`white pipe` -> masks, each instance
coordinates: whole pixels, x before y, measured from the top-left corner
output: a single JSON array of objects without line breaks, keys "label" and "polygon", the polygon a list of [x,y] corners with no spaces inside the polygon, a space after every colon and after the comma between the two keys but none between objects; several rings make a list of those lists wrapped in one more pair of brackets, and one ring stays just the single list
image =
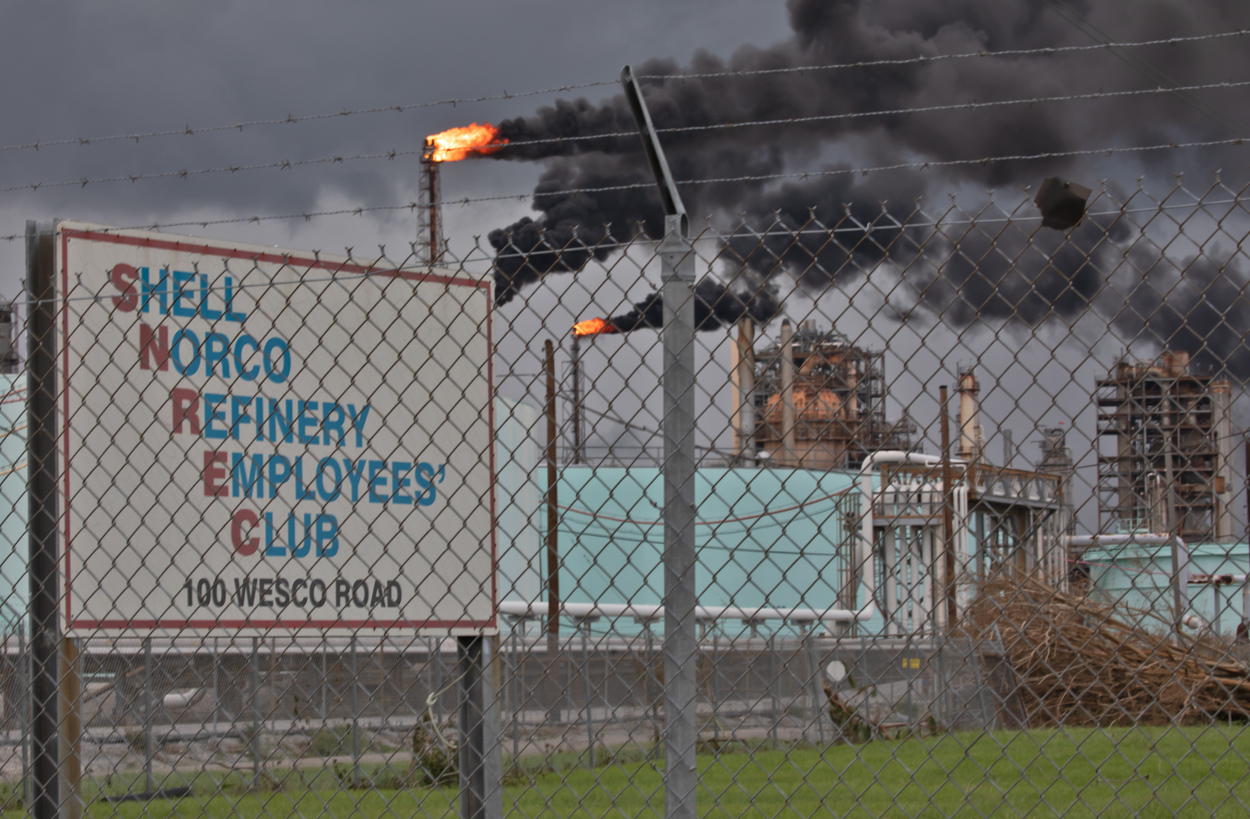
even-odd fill
[{"label": "white pipe", "polygon": [[182,709],[187,708],[195,704],[205,693],[207,689],[203,688],[195,688],[182,691],[174,691],[166,693],[162,699],[162,704],[165,709]]},{"label": "white pipe", "polygon": [[[719,620],[741,620],[745,621],[780,620],[801,623],[824,621],[841,622],[856,622],[859,613],[853,610],[834,608],[819,610],[804,608],[781,608],[763,607],[697,606],[695,612],[696,620],[710,621]],[[630,617],[643,622],[654,622],[664,618],[664,606],[648,604],[580,603],[561,602],[560,613],[577,619]],[[500,603],[500,613],[509,616],[536,619],[546,615],[549,606],[546,601],[527,602],[505,600]]]},{"label": "white pipe", "polygon": [[1074,536],[1068,536],[1064,538],[1065,544],[1069,547],[1085,548],[1112,545],[1124,545],[1130,543],[1135,543],[1143,545],[1163,545],[1170,541],[1171,535],[1155,533],[1140,533],[1138,534],[1109,534]]}]

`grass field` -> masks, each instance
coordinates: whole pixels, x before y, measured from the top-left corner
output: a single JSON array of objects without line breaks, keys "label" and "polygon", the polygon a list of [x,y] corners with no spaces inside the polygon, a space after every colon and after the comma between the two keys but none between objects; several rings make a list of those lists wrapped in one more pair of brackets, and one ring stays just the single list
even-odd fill
[{"label": "grass field", "polygon": [[[1160,728],[973,733],[824,749],[798,748],[700,756],[700,812],[711,817],[833,816],[1174,816],[1246,816],[1250,810],[1250,728]],[[455,815],[457,800],[455,789],[389,788],[342,790],[343,770],[315,772],[301,782],[281,771],[274,774],[282,788],[251,793],[237,774],[224,779],[201,776],[192,781],[196,795],[179,800],[117,804],[93,802],[88,815],[100,817],[233,816],[250,817],[317,816],[395,817]],[[576,768],[512,777],[504,793],[505,816],[659,816],[663,806],[660,772],[645,761],[616,761],[596,769]],[[371,771],[383,782],[396,779],[393,772]]]}]

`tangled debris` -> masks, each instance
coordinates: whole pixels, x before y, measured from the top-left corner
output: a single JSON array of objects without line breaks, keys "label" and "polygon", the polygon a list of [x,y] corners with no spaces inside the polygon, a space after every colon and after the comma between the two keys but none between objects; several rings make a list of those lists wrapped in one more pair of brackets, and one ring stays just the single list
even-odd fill
[{"label": "tangled debris", "polygon": [[1230,644],[1208,634],[1178,640],[1162,620],[1156,633],[1125,621],[1121,609],[1081,596],[1065,593],[1037,579],[1005,579],[989,582],[968,612],[967,629],[980,636],[999,639],[1016,678],[1016,693],[1030,727],[1085,725],[1092,726],[1190,724],[1230,718],[1242,721],[1250,719],[1250,667],[1233,655]]}]

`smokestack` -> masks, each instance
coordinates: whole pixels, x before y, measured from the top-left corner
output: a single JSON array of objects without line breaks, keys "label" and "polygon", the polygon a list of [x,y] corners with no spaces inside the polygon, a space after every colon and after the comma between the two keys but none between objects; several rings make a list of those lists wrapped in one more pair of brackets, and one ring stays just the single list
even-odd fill
[{"label": "smokestack", "polygon": [[970,366],[959,372],[958,390],[959,394],[959,411],[960,433],[957,457],[969,463],[975,464],[982,460],[984,452],[984,443],[979,422],[979,383],[975,376],[975,368]]},{"label": "smokestack", "polygon": [[573,455],[572,460],[573,464],[581,464],[585,462],[584,456],[583,425],[584,416],[581,377],[581,336],[574,334],[572,338],[571,369],[572,419]]},{"label": "smokestack", "polygon": [[1215,535],[1217,540],[1226,541],[1231,538],[1233,531],[1233,516],[1232,512],[1234,444],[1232,430],[1231,390],[1229,381],[1222,379],[1211,382],[1213,420],[1213,432],[1216,437],[1216,448],[1218,455],[1214,478],[1216,501]]},{"label": "smokestack", "polygon": [[[1042,455],[1038,471],[1055,475],[1060,478],[1060,490],[1062,494],[1062,513],[1064,517],[1060,523],[1061,530],[1067,534],[1073,534],[1075,530],[1075,500],[1072,495],[1072,486],[1074,474],[1074,465],[1071,452],[1066,443],[1066,429],[1062,426],[1040,429],[1042,437],[1041,445]],[[1156,528],[1150,531],[1161,531]]]},{"label": "smokestack", "polygon": [[731,397],[732,403],[731,420],[735,458],[741,466],[755,466],[757,462],[755,439],[755,355],[754,351],[755,323],[750,317],[745,317],[738,322],[738,334],[736,339],[731,338]]},{"label": "smokestack", "polygon": [[795,385],[795,377],[793,347],[793,331],[788,318],[781,323],[781,351],[782,355],[781,370],[782,437],[783,464],[793,467],[800,466],[796,454],[794,389]]},{"label": "smokestack", "polygon": [[426,139],[426,150],[421,159],[421,182],[418,197],[419,213],[417,235],[417,245],[418,263],[429,266],[437,265],[445,248],[439,212],[441,197],[440,161],[434,159],[434,146],[430,139]]}]

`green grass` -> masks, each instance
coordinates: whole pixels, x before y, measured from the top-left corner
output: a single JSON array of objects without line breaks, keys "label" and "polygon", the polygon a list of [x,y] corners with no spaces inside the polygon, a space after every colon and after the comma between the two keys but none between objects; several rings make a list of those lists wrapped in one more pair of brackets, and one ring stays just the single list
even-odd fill
[{"label": "green grass", "polygon": [[[711,817],[835,816],[1162,816],[1246,816],[1250,798],[1250,728],[1209,728],[1073,729],[959,734],[825,749],[795,748],[700,756],[700,812]],[[178,816],[335,816],[394,817],[456,815],[457,799],[454,788],[342,790],[332,770],[274,772],[273,791],[248,792],[246,775],[200,776],[167,784],[193,784],[197,795],[180,801],[91,805],[89,816],[155,817]],[[663,806],[660,772],[634,754],[599,768],[537,769],[512,775],[504,793],[505,814],[516,817],[561,816],[659,816]]]}]

